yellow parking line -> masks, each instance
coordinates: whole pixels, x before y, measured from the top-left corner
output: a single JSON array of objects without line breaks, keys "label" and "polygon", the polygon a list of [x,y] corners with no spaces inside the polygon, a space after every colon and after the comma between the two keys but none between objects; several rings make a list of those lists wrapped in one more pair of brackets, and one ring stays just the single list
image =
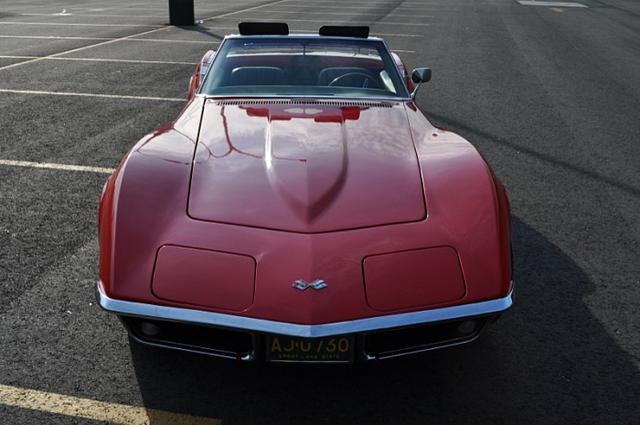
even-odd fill
[{"label": "yellow parking line", "polygon": [[129,405],[99,401],[43,391],[14,387],[0,384],[0,404],[15,407],[34,410],[73,417],[118,424],[137,425],[160,423],[190,425],[221,424],[220,419],[193,416]]}]

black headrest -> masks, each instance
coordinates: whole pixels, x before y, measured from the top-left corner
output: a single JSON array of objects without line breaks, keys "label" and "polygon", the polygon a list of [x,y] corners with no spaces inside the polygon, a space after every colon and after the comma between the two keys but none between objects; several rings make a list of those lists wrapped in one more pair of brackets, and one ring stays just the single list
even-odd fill
[{"label": "black headrest", "polygon": [[238,26],[241,35],[289,35],[289,30],[287,23],[269,22],[241,22]]},{"label": "black headrest", "polygon": [[324,36],[339,36],[348,37],[367,38],[369,35],[369,26],[322,26],[319,31],[319,35]]}]

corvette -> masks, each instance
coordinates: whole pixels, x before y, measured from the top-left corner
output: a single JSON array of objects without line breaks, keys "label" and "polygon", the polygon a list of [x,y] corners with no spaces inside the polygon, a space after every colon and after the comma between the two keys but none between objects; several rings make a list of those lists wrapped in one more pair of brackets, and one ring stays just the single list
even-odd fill
[{"label": "corvette", "polygon": [[399,57],[390,51],[382,39],[369,36],[367,27],[322,27],[318,34],[290,34],[285,23],[241,23],[238,34],[225,37],[217,51],[207,51],[190,78],[187,105],[173,122],[140,139],[105,183],[99,206],[100,276],[96,292],[100,307],[119,316],[135,342],[247,361],[346,363],[395,357],[471,342],[512,304],[511,233],[510,207],[505,188],[475,148],[458,134],[433,126],[414,101],[418,88],[432,77],[430,68],[418,68],[409,73]]}]

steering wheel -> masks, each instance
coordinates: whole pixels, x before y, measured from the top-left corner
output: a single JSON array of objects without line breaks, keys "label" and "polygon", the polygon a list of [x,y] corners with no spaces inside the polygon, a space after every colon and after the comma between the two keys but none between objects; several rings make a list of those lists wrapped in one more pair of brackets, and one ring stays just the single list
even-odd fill
[{"label": "steering wheel", "polygon": [[339,76],[333,79],[328,85],[329,87],[333,86],[343,79],[347,77],[352,77],[354,76],[359,77],[363,77],[361,88],[365,88],[369,87],[369,82],[376,83],[376,81],[369,75],[365,73],[359,72],[350,72]]}]

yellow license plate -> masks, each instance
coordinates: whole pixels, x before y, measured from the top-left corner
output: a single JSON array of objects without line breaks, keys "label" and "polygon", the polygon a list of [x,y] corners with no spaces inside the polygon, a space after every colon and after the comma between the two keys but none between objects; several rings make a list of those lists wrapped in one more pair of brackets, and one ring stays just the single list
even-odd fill
[{"label": "yellow license plate", "polygon": [[354,350],[352,337],[343,337],[315,338],[311,339],[290,337],[286,336],[267,336],[266,357],[268,361],[279,362],[333,362],[344,363],[353,361]]}]

